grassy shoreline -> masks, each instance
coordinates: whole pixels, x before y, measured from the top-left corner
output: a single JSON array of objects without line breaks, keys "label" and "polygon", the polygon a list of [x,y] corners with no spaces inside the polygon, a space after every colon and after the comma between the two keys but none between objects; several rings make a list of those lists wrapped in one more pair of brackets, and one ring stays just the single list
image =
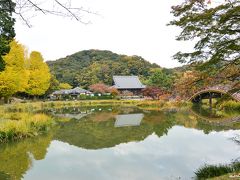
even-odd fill
[{"label": "grassy shoreline", "polygon": [[238,161],[228,164],[224,165],[220,164],[221,165],[206,165],[197,170],[197,172],[195,172],[197,179],[219,179],[228,177],[231,175],[239,174],[240,170],[240,162]]},{"label": "grassy shoreline", "polygon": [[53,126],[54,122],[53,118],[45,114],[39,113],[35,114],[26,112],[14,113],[15,112],[10,112],[8,113],[0,113],[1,116],[0,121],[0,143],[22,139],[24,138],[36,136],[42,133],[46,132]]},{"label": "grassy shoreline", "polygon": [[56,101],[36,102],[18,103],[12,104],[8,104],[0,106],[0,110],[2,109],[6,111],[36,111],[50,108],[54,108],[75,107],[85,107],[104,106],[136,106],[140,108],[156,108],[163,109],[174,108],[178,108],[185,107],[190,105],[190,103],[185,101],[161,101],[153,100],[155,101],[147,100],[82,100],[78,101]]}]

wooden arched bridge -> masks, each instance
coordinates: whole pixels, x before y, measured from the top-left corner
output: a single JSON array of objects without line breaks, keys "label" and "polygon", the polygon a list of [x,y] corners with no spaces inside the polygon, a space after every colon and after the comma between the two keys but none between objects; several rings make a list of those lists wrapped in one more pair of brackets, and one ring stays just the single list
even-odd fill
[{"label": "wooden arched bridge", "polygon": [[212,98],[219,98],[225,95],[227,95],[231,97],[233,99],[237,101],[240,101],[240,91],[239,91],[232,93],[230,92],[231,88],[231,86],[212,86],[214,87],[209,87],[202,90],[196,93],[188,99],[194,103],[198,103],[201,102],[202,99],[209,99],[210,106],[212,103]]}]

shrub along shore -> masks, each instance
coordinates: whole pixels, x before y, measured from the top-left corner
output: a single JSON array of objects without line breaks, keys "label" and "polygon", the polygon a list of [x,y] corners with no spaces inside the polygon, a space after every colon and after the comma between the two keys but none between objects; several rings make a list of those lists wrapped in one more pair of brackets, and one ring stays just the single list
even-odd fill
[{"label": "shrub along shore", "polygon": [[197,179],[210,179],[212,178],[221,179],[221,177],[226,179],[230,179],[228,178],[231,177],[237,176],[237,178],[239,178],[240,168],[240,162],[238,161],[234,162],[230,163],[232,164],[222,165],[206,165],[195,172]]},{"label": "shrub along shore", "polygon": [[177,108],[189,106],[191,103],[183,101],[161,101],[153,100],[155,101],[149,100],[84,100],[80,101],[54,101],[38,102],[22,103],[10,104],[6,104],[2,106],[0,106],[0,109],[3,109],[9,111],[37,111],[52,108],[76,107],[85,107],[104,106],[135,106],[145,108],[143,107],[150,108],[156,108],[160,109]]},{"label": "shrub along shore", "polygon": [[18,113],[12,112],[5,112],[1,111],[0,116],[1,114],[0,123],[0,143],[5,142],[16,140],[17,140],[28,137],[37,136],[37,135],[47,131],[53,124],[53,118],[47,115],[40,113],[35,114],[26,112],[16,112]]}]

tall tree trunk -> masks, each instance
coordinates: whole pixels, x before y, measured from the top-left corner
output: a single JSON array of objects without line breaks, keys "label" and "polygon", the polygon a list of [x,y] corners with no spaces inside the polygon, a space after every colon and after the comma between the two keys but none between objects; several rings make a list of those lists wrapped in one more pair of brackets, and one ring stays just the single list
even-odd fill
[{"label": "tall tree trunk", "polygon": [[9,97],[4,97],[4,102],[5,104],[9,104]]},{"label": "tall tree trunk", "polygon": [[36,101],[37,101],[37,95],[34,95],[33,100]]}]

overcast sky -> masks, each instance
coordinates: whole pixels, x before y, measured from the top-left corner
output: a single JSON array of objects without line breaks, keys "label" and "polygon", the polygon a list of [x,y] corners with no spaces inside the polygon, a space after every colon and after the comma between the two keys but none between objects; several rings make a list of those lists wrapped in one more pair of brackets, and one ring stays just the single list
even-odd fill
[{"label": "overcast sky", "polygon": [[172,60],[172,56],[179,51],[188,51],[192,48],[192,43],[179,42],[175,40],[176,35],[181,31],[178,28],[165,25],[174,17],[170,14],[171,6],[181,3],[183,0],[95,0],[72,0],[75,6],[82,6],[100,14],[99,16],[95,15],[82,14],[84,22],[90,20],[91,24],[85,25],[79,22],[65,18],[43,15],[34,16],[31,20],[32,28],[28,28],[22,21],[18,20],[15,27],[17,36],[16,39],[26,46],[30,51],[35,50],[41,52],[46,60],[55,60],[82,50],[94,49],[109,50],[120,54],[133,55],[137,55],[141,56],[147,60],[158,64],[163,67],[175,67],[180,65],[176,60]]}]

